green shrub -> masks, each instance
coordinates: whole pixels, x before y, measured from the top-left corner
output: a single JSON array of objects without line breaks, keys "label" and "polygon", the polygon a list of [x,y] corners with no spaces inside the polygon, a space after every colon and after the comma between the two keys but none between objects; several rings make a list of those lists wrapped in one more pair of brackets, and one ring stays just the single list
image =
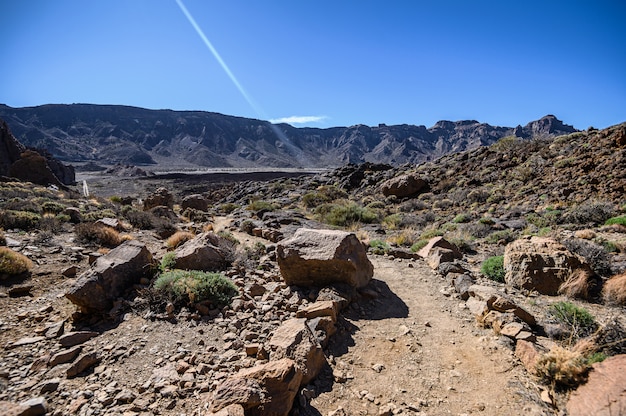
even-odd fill
[{"label": "green shrub", "polygon": [[58,214],[64,211],[66,207],[63,205],[59,203],[52,201],[47,201],[42,204],[42,209],[44,213],[49,213]]},{"label": "green shrub", "polygon": [[218,209],[222,212],[227,214],[231,213],[238,208],[240,206],[234,203],[223,203],[225,204],[221,204]]},{"label": "green shrub", "polygon": [[425,230],[421,233],[420,238],[420,239],[424,239],[429,240],[435,237],[442,236],[444,235],[444,231],[436,228],[432,228],[432,229]]},{"label": "green shrub", "polygon": [[224,239],[229,241],[233,246],[241,243],[239,241],[231,232],[222,230],[222,231],[217,232],[217,235]]},{"label": "green shrub", "polygon": [[615,210],[613,204],[609,202],[601,202],[587,202],[572,208],[564,215],[566,221],[572,223],[586,225],[591,223],[594,224],[601,224],[614,216]]},{"label": "green shrub", "polygon": [[417,252],[427,245],[429,241],[429,239],[420,239],[410,247],[410,250],[413,252]]},{"label": "green shrub", "polygon": [[621,225],[626,226],[626,215],[621,215],[623,216],[612,217],[605,221],[605,225],[610,225],[617,224]]},{"label": "green shrub", "polygon": [[164,272],[157,279],[154,284],[154,289],[170,298],[175,303],[184,303],[190,305],[197,303],[208,301],[218,308],[221,308],[230,304],[233,297],[238,294],[238,290],[232,281],[219,273],[209,273],[195,270],[185,271],[176,269]]},{"label": "green shrub", "polygon": [[495,256],[488,258],[482,263],[481,268],[481,273],[490,279],[499,282],[504,282],[505,278],[505,272],[503,262],[503,256]]},{"label": "green shrub", "polygon": [[174,269],[176,262],[176,253],[174,252],[167,252],[163,257],[160,262],[159,265],[159,269],[160,273],[163,273],[170,270]]},{"label": "green shrub", "polygon": [[353,202],[349,202],[346,204],[323,204],[316,209],[316,214],[321,222],[337,226],[348,226],[355,223],[372,223],[378,221],[378,214],[374,211],[363,207]]},{"label": "green shrub", "polygon": [[386,253],[390,250],[390,248],[389,244],[381,240],[373,240],[369,242],[372,249],[372,253],[375,254],[382,255]]},{"label": "green shrub", "polygon": [[[383,219],[382,223],[386,226],[391,229],[397,229],[401,223],[402,221],[402,215],[397,213],[388,216]],[[367,206],[369,207],[368,208],[372,209],[371,204]]]},{"label": "green shrub", "polygon": [[467,214],[461,213],[463,214],[459,214],[451,221],[454,223],[466,223],[470,221],[471,220],[471,216],[468,214]]},{"label": "green shrub", "polygon": [[255,200],[250,203],[247,209],[253,211],[273,211],[278,208],[277,207],[276,205],[266,201],[262,200]]},{"label": "green shrub", "polygon": [[7,229],[19,229],[27,231],[38,228],[41,219],[40,215],[32,212],[26,211],[0,210],[0,228]]},{"label": "green shrub", "polygon": [[548,312],[555,320],[564,325],[570,330],[573,337],[582,337],[591,333],[596,327],[595,319],[585,308],[579,307],[572,303],[567,301],[562,301],[550,305]]},{"label": "green shrub", "polygon": [[32,266],[32,262],[25,256],[6,247],[0,247],[0,275],[4,274],[13,275],[21,274],[30,270]]}]

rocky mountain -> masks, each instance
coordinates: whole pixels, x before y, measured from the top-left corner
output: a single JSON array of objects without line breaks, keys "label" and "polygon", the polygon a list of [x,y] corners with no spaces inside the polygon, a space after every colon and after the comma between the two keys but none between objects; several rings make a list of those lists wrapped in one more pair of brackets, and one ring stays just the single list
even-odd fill
[{"label": "rocky mountain", "polygon": [[382,124],[373,127],[362,125],[321,129],[317,128],[296,128],[286,124],[274,125],[266,121],[224,115],[216,113],[192,111],[151,110],[126,106],[73,104],[15,108],[0,104],[0,118],[6,121],[18,139],[27,146],[45,149],[59,159],[70,162],[96,162],[104,164],[161,164],[182,168],[207,167],[332,167],[352,163],[370,162],[397,165],[433,160],[447,153],[462,151],[493,143],[503,137],[514,135],[523,138],[567,134],[577,131],[551,115],[521,127],[498,127],[476,121],[441,121],[430,127],[403,124],[390,126]]},{"label": "rocky mountain", "polygon": [[6,176],[23,180],[43,185],[53,184],[58,186],[69,185],[75,183],[75,173],[73,167],[65,165],[55,158],[46,149],[37,149],[27,148],[13,136],[6,123],[0,120],[0,176]]}]

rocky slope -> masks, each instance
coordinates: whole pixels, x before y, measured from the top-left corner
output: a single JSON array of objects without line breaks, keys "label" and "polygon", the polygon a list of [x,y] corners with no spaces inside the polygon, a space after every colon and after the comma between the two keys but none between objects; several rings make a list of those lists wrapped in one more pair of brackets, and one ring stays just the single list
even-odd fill
[{"label": "rocky slope", "polygon": [[0,118],[5,120],[21,142],[28,146],[46,149],[61,160],[72,162],[96,162],[104,164],[159,164],[176,168],[211,167],[335,167],[345,164],[369,162],[390,164],[417,163],[435,159],[450,152],[458,152],[490,144],[503,137],[513,135],[524,138],[572,133],[575,129],[550,116],[514,128],[493,126],[475,121],[440,121],[432,127],[409,125],[381,125],[373,127],[362,125],[322,129],[314,128],[295,128],[287,124],[273,125],[265,121],[223,115],[216,113],[187,111],[153,110],[125,106],[74,104],[16,108],[0,105]]}]

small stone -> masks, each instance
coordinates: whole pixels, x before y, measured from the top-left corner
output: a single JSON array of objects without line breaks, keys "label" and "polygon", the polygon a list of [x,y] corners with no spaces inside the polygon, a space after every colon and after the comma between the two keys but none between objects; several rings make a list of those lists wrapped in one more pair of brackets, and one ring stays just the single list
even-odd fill
[{"label": "small stone", "polygon": [[66,268],[62,271],[62,275],[69,278],[72,278],[76,276],[78,271],[78,267],[73,265]]},{"label": "small stone", "polygon": [[122,391],[116,395],[114,399],[117,404],[127,404],[132,402],[136,399],[137,395],[133,392],[129,390],[124,390]]},{"label": "small stone", "polygon": [[10,297],[14,298],[16,297],[31,296],[31,293],[30,293],[34,286],[32,285],[19,285],[21,286],[17,286],[11,287],[8,291],[9,298]]},{"label": "small stone", "polygon": [[65,320],[61,320],[61,321],[47,325],[46,328],[45,334],[44,334],[46,338],[51,339],[56,338],[62,335],[64,331],[64,328]]},{"label": "small stone", "polygon": [[44,397],[37,397],[30,399],[20,403],[20,407],[21,406],[26,408],[18,415],[23,416],[36,416],[45,415],[48,410],[48,406],[46,401]]},{"label": "small stone", "polygon": [[9,345],[8,348],[13,348],[26,345],[34,344],[46,339],[45,338],[44,336],[39,336],[37,337],[28,337],[22,338]]},{"label": "small stone", "polygon": [[72,361],[78,356],[81,350],[82,346],[77,346],[68,350],[64,350],[52,356],[48,364],[50,367],[54,367],[54,366]]},{"label": "small stone", "polygon": [[42,394],[56,391],[58,388],[60,384],[60,379],[58,378],[55,378],[43,381],[40,385],[40,393]]},{"label": "small stone", "polygon": [[68,378],[74,377],[92,367],[99,362],[101,359],[96,352],[91,352],[83,355],[70,367],[68,368],[66,373]]},{"label": "small stone", "polygon": [[372,368],[375,372],[379,373],[386,368],[385,367],[383,364],[378,363],[374,365],[373,364]]},{"label": "small stone", "polygon": [[59,338],[59,343],[64,347],[70,347],[78,345],[83,343],[94,337],[98,336],[99,334],[98,332],[90,331],[74,331],[76,332],[71,332],[64,335]]}]

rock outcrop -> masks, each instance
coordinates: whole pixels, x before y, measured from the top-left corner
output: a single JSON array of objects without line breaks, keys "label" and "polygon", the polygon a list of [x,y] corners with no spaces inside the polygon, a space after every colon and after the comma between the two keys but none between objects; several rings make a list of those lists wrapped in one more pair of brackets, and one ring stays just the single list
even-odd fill
[{"label": "rock outcrop", "polygon": [[572,393],[566,406],[568,415],[573,416],[585,416],[589,415],[600,416],[604,416],[621,415],[626,414],[626,355],[622,354],[608,358],[602,362],[593,364],[593,367],[589,374],[588,381],[579,387]]},{"label": "rock outcrop", "polygon": [[593,272],[587,262],[581,257],[570,252],[566,247],[552,239],[531,236],[518,239],[506,246],[504,257],[505,279],[506,283],[518,288],[533,290],[546,295],[557,295],[561,286],[571,278],[576,272],[581,272],[588,276],[593,276]]},{"label": "rock outcrop", "polygon": [[144,204],[144,211],[150,210],[156,207],[163,206],[171,209],[173,208],[174,200],[172,193],[164,187],[159,187],[155,192],[151,194],[145,199]]},{"label": "rock outcrop", "polygon": [[381,186],[382,195],[388,196],[392,195],[401,198],[414,196],[428,188],[428,183],[418,175],[414,174],[406,174],[386,181]]},{"label": "rock outcrop", "polygon": [[246,415],[255,416],[287,416],[292,407],[294,399],[301,384],[302,374],[295,362],[290,359],[286,358],[277,361],[273,361],[247,369],[240,370],[237,374],[228,378],[215,389],[210,409],[213,413],[232,405],[241,405],[244,409]]},{"label": "rock outcrop", "polygon": [[223,269],[228,263],[228,253],[231,243],[218,235],[210,232],[205,232],[186,242],[175,250],[175,266],[180,269],[187,270],[196,270],[211,271]]},{"label": "rock outcrop", "polygon": [[336,283],[346,283],[353,287],[363,287],[367,285],[373,276],[373,266],[367,257],[366,251],[362,244],[353,233],[335,230],[320,230],[299,228],[292,238],[280,242],[277,247],[277,260],[282,275],[287,285],[314,286],[324,286]]},{"label": "rock outcrop", "polygon": [[36,151],[31,149],[26,149],[11,133],[7,125],[4,121],[0,120],[0,176],[7,176],[34,183],[41,185],[53,185],[62,187],[65,185],[72,185],[75,181],[75,175],[74,168],[63,164],[51,156],[47,151],[43,150]]},{"label": "rock outcrop", "polygon": [[105,255],[98,258],[91,269],[82,274],[65,295],[71,301],[78,306],[85,312],[106,313],[112,308],[114,300],[123,294],[126,289],[139,282],[141,278],[147,275],[153,262],[152,255],[143,243],[131,240],[115,248]]}]

